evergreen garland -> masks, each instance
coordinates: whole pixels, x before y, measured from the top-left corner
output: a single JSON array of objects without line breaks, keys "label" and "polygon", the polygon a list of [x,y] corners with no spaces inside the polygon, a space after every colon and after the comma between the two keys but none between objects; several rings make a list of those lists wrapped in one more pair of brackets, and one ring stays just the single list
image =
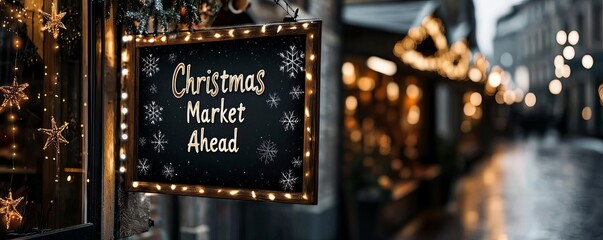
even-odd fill
[{"label": "evergreen garland", "polygon": [[193,30],[193,24],[200,24],[201,22],[201,18],[199,13],[199,9],[198,7],[201,1],[199,0],[178,0],[177,3],[178,5],[182,6],[183,9],[185,9],[185,15],[183,16],[189,30]]},{"label": "evergreen garland", "polygon": [[129,21],[128,26],[128,30],[132,30],[131,24],[137,23],[135,31],[138,34],[146,34],[148,33],[147,29],[150,18],[154,17],[153,24],[154,22],[153,31],[155,33],[159,33],[159,28],[160,26],[163,32],[167,32],[169,23],[178,22],[180,17],[179,14],[175,11],[174,6],[170,6],[164,7],[163,0],[142,0],[145,2],[141,2],[136,0],[134,2],[134,10],[126,12],[126,17]]},{"label": "evergreen garland", "polygon": [[[126,7],[125,18],[125,22],[126,30],[136,34],[163,33],[168,31],[170,24],[185,23],[189,31],[193,31],[193,25],[197,25],[201,23],[206,16],[205,14],[215,15],[221,6],[220,1],[214,0],[129,0]],[[152,32],[148,28],[149,21],[153,21]]]}]

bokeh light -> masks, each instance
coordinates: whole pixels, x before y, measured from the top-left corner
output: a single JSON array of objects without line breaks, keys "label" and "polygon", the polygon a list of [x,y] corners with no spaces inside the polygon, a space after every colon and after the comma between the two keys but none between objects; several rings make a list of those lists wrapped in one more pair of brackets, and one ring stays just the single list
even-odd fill
[{"label": "bokeh light", "polygon": [[591,119],[592,117],[592,112],[591,108],[587,106],[582,109],[582,113],[581,114],[583,119],[587,121]]},{"label": "bokeh light", "polygon": [[419,98],[420,94],[420,90],[415,84],[411,84],[407,86],[406,91],[407,96],[412,99],[416,99]]},{"label": "bokeh light", "polygon": [[579,35],[577,31],[573,30],[568,34],[567,39],[568,43],[572,45],[576,45],[579,41]]},{"label": "bokeh light", "polygon": [[474,106],[479,106],[482,102],[482,98],[481,94],[477,92],[473,92],[470,96],[470,103]]},{"label": "bokeh light", "polygon": [[491,87],[495,88],[498,87],[501,83],[502,82],[502,78],[499,72],[491,72],[488,79],[488,83]]},{"label": "bokeh light", "polygon": [[556,40],[559,45],[564,45],[566,43],[567,39],[567,33],[565,31],[561,30],[557,32],[556,36]]},{"label": "bokeh light", "polygon": [[552,94],[556,95],[560,93],[562,90],[562,84],[560,80],[556,79],[553,79],[549,84],[549,90]]},{"label": "bokeh light", "polygon": [[528,93],[527,93],[524,99],[524,102],[527,107],[533,107],[536,103],[536,101],[537,99],[535,94],[531,92],[530,92]]},{"label": "bokeh light", "polygon": [[568,60],[572,60],[575,56],[575,49],[571,46],[565,46],[562,53],[564,58]]},{"label": "bokeh light", "polygon": [[594,61],[591,55],[584,55],[582,58],[582,64],[585,69],[591,69],[594,63]]}]

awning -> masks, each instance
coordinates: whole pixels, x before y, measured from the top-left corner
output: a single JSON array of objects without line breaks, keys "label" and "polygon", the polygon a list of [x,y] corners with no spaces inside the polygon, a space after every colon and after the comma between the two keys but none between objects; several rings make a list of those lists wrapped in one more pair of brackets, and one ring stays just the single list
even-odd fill
[{"label": "awning", "polygon": [[389,3],[352,4],[345,5],[343,11],[343,22],[348,25],[356,26],[384,31],[397,34],[406,34],[411,27],[420,25],[420,22],[427,16],[433,14],[438,4],[433,1],[413,1],[415,2]]}]

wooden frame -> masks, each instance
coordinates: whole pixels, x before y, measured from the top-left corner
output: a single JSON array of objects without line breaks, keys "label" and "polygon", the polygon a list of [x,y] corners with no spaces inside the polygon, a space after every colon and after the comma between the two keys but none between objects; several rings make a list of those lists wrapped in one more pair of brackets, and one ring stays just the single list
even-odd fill
[{"label": "wooden frame", "polygon": [[[169,194],[247,200],[266,201],[305,204],[317,204],[318,170],[318,144],[320,67],[321,37],[321,21],[317,19],[311,19],[297,22],[244,26],[214,28],[193,32],[186,32],[147,36],[124,36],[125,54],[130,60],[122,64],[122,68],[131,69],[133,71],[122,71],[126,80],[122,90],[128,97],[122,99],[122,109],[133,109],[134,114],[127,114],[128,110],[122,111],[122,121],[131,127],[124,131],[130,137],[122,138],[121,156],[126,160],[125,170],[126,184],[125,188],[129,191],[152,192]],[[220,41],[232,39],[261,38],[263,37],[306,34],[305,82],[304,127],[303,161],[302,192],[294,192],[276,191],[257,189],[221,188],[213,186],[191,185],[136,181],[136,169],[138,129],[137,122],[139,114],[137,110],[139,94],[138,90],[139,78],[137,69],[140,65],[139,60],[139,48],[143,47]]]}]

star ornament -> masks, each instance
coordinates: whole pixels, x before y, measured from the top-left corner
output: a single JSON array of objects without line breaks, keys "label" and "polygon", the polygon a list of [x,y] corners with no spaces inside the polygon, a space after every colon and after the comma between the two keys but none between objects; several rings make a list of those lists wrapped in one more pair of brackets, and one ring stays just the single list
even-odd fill
[{"label": "star ornament", "polygon": [[20,203],[23,199],[23,197],[18,198],[13,200],[12,193],[9,189],[9,193],[7,198],[5,199],[0,198],[0,213],[4,213],[4,217],[6,224],[6,228],[9,229],[11,219],[18,219],[18,222],[19,221],[23,220],[21,215],[16,208]]},{"label": "star ornament", "polygon": [[54,38],[58,38],[59,32],[59,28],[66,29],[65,25],[61,22],[62,18],[67,14],[64,12],[59,12],[57,15],[57,11],[55,6],[53,2],[51,5],[51,12],[50,14],[45,12],[39,9],[39,13],[46,19],[46,24],[42,27],[42,31],[44,31],[48,30],[49,33],[52,33]]},{"label": "star ornament", "polygon": [[24,91],[29,85],[28,83],[20,84],[18,84],[16,78],[14,78],[11,86],[1,86],[0,88],[0,92],[2,92],[4,96],[4,100],[0,106],[2,108],[9,106],[11,107],[16,105],[19,110],[20,108],[20,102],[28,99],[28,97],[24,92]]},{"label": "star ornament", "polygon": [[67,129],[68,125],[69,124],[65,123],[60,127],[57,127],[56,121],[55,120],[53,115],[51,118],[51,127],[52,128],[48,129],[41,128],[37,130],[39,131],[47,135],[48,135],[48,137],[42,150],[46,150],[49,145],[54,144],[56,148],[57,153],[60,153],[60,145],[61,143],[68,144],[69,142],[62,136],[62,132],[66,129]]}]

